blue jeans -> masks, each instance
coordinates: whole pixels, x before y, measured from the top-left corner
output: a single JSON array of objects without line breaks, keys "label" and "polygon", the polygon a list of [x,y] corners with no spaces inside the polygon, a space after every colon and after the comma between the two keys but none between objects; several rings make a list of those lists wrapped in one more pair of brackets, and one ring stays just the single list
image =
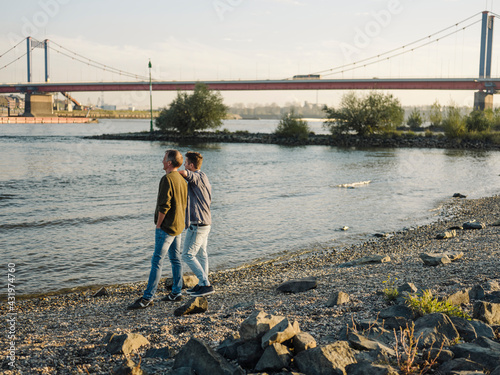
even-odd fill
[{"label": "blue jeans", "polygon": [[182,258],[184,261],[191,269],[198,279],[200,286],[206,286],[210,285],[208,278],[208,267],[207,242],[209,233],[211,229],[211,225],[201,226],[190,225],[186,232],[184,247]]},{"label": "blue jeans", "polygon": [[155,234],[155,248],[151,263],[151,269],[149,277],[148,284],[143,296],[144,299],[151,300],[155,294],[161,278],[163,261],[167,252],[171,263],[173,279],[172,293],[177,294],[181,293],[183,283],[182,276],[181,249],[181,235],[175,236],[171,236],[161,229],[157,228]]}]

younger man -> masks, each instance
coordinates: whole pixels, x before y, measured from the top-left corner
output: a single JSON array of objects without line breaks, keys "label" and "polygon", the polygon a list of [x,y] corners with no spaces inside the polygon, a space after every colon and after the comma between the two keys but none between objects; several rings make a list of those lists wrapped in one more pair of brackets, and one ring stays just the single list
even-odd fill
[{"label": "younger man", "polygon": [[152,301],[161,278],[163,261],[167,252],[172,266],[173,281],[172,292],[162,300],[167,301],[178,301],[182,299],[181,291],[182,285],[181,243],[181,234],[185,225],[185,217],[187,202],[187,184],[177,170],[182,165],[183,159],[182,154],[177,150],[167,150],[163,159],[163,168],[167,174],[160,179],[155,215],[156,232],[155,237],[155,248],[151,263],[151,269],[147,286],[143,295],[132,304],[127,309],[141,309],[152,305]]},{"label": "younger man", "polygon": [[178,172],[188,181],[188,203],[186,215],[186,233],[182,258],[195,274],[199,281],[198,285],[186,292],[193,297],[204,296],[215,292],[208,279],[208,266],[207,243],[209,233],[211,229],[211,214],[210,210],[211,200],[211,185],[205,173],[200,170],[203,160],[201,153],[191,151],[186,153],[185,168],[186,169]]}]

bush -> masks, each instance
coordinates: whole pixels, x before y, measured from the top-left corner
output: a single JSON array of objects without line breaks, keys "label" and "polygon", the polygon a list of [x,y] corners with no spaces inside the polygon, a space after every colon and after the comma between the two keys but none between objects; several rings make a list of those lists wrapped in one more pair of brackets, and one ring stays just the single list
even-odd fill
[{"label": "bush", "polygon": [[423,119],[419,111],[415,108],[414,108],[410,114],[407,121],[408,126],[412,129],[419,129],[423,123]]},{"label": "bush", "polygon": [[443,121],[444,132],[447,137],[452,138],[462,138],[466,132],[466,128],[464,119],[460,112],[460,109],[452,105],[452,106],[448,107],[447,110],[446,117]]},{"label": "bush", "polygon": [[300,115],[295,114],[294,109],[290,112],[283,115],[275,131],[275,134],[281,136],[289,138],[296,138],[302,140],[307,139],[310,131],[309,127],[306,121],[304,121]]},{"label": "bush", "polygon": [[436,100],[431,107],[429,115],[429,120],[431,124],[431,126],[435,127],[439,127],[442,123],[443,120],[442,109],[441,105]]},{"label": "bush", "polygon": [[431,290],[425,290],[421,296],[413,295],[409,295],[406,299],[407,304],[414,312],[420,316],[433,313],[442,313],[449,316],[453,316],[465,318],[471,320],[470,316],[464,312],[458,307],[446,301],[438,301],[438,299],[433,297]]},{"label": "bush", "polygon": [[228,107],[223,104],[222,96],[209,90],[205,84],[197,83],[194,90],[193,94],[189,95],[186,93],[178,92],[177,96],[170,105],[168,109],[163,109],[157,118],[155,124],[163,132],[174,130],[184,134],[192,134],[197,131],[211,128],[216,129],[222,125],[222,121],[226,116]]},{"label": "bush", "polygon": [[402,124],[404,119],[404,111],[399,101],[389,94],[387,95],[377,92],[372,92],[365,97],[358,98],[354,92],[343,95],[339,109],[331,108],[324,106],[323,110],[326,114],[327,120],[322,126],[329,128],[332,135],[353,132],[359,135],[365,135],[382,132],[394,129]]},{"label": "bush", "polygon": [[467,117],[465,121],[467,130],[469,132],[482,132],[487,131],[491,128],[492,122],[488,115],[486,111],[474,110]]}]

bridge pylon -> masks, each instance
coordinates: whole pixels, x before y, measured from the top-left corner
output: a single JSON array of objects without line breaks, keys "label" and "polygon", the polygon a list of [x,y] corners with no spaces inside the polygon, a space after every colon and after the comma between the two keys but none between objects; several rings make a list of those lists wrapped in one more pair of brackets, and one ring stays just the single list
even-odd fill
[{"label": "bridge pylon", "polygon": [[[28,117],[34,117],[53,116],[53,95],[49,93],[45,93],[27,92],[25,95],[25,111],[23,116]],[[36,40],[30,37],[26,37],[27,45],[27,82],[32,82],[32,50],[35,48],[43,48],[45,56],[45,82],[49,82],[49,51],[48,44],[50,40],[46,39],[42,42]]]},{"label": "bridge pylon", "polygon": [[[481,40],[479,72],[479,79],[487,80],[487,79],[491,78],[491,67],[493,43],[493,36],[494,16],[489,16],[489,11],[484,11],[482,15]],[[494,86],[493,86],[485,91],[479,91],[474,93],[474,109],[477,110],[493,109],[493,95],[496,91]]]}]

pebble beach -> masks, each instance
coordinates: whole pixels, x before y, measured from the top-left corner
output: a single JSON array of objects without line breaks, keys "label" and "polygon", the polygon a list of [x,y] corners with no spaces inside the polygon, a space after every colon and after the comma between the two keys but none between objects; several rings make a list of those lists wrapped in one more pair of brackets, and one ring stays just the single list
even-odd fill
[{"label": "pebble beach", "polygon": [[[52,295],[35,296],[27,299],[17,296],[14,304],[9,305],[6,300],[1,300],[0,311],[5,320],[15,315],[15,323],[11,332],[15,337],[13,343],[6,334],[0,335],[0,373],[9,374],[110,374],[116,366],[124,361],[125,355],[113,355],[106,351],[105,336],[110,333],[138,333],[149,339],[149,344],[130,355],[131,359],[149,373],[170,374],[175,355],[193,336],[216,348],[228,335],[237,333],[242,322],[256,309],[272,314],[285,316],[298,322],[301,330],[310,333],[320,345],[336,341],[340,330],[353,321],[372,317],[389,305],[381,291],[389,280],[397,285],[409,282],[421,290],[430,289],[435,296],[446,296],[459,290],[489,281],[500,281],[500,195],[478,199],[450,198],[440,209],[435,221],[428,225],[403,230],[345,248],[324,248],[235,269],[215,272],[209,275],[216,292],[208,297],[208,309],[205,313],[178,317],[172,313],[182,302],[163,302],[159,300],[169,292],[162,286],[158,292],[154,305],[144,310],[129,311],[126,307],[142,294],[147,282],[106,286],[107,296],[93,297],[99,287]],[[275,289],[285,281],[315,276],[318,284],[317,288],[296,294],[284,294]],[[435,267],[425,266],[418,255],[422,253],[440,253],[449,252],[463,252],[463,257],[449,264]],[[473,220],[486,225],[482,230],[458,230],[455,238],[437,239],[437,235],[451,228]],[[390,262],[344,267],[345,263],[369,255],[389,256]],[[324,305],[332,294],[339,291],[349,294],[350,302],[339,306],[329,307]],[[143,358],[147,349],[168,347],[170,358]],[[14,350],[14,360],[7,358]],[[464,305],[465,312],[473,306]]]}]

